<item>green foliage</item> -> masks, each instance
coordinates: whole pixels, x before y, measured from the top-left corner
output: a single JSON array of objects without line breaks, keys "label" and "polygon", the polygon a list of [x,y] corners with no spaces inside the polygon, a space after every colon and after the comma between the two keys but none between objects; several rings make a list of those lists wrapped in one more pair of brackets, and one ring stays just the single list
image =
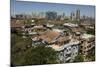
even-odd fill
[{"label": "green foliage", "polygon": [[[26,39],[25,38],[22,38],[23,37],[16,34],[13,34],[13,33],[11,34],[11,45],[13,47],[14,44],[16,46],[17,45],[18,46],[19,44],[22,44],[22,46],[25,46],[25,45],[31,45],[32,41],[30,37],[28,37]],[[17,44],[18,44],[18,45]]]},{"label": "green foliage", "polygon": [[[40,64],[45,64],[58,63],[56,62],[57,56],[57,55],[55,51],[51,48],[43,46],[33,47],[31,45],[32,43],[30,38],[29,37],[27,38],[21,38],[23,37],[16,35],[18,34],[11,34],[11,64],[14,65],[28,65],[35,64],[33,65]],[[30,45],[32,47],[26,47]]]},{"label": "green foliage", "polygon": [[11,34],[11,46],[13,46],[18,42],[23,40],[21,37],[16,34]]},{"label": "green foliage", "polygon": [[[31,43],[32,43],[30,38],[25,39],[20,36],[16,34],[12,33],[11,36],[11,62],[12,62],[21,63],[23,61],[19,59],[22,59],[24,57],[21,57],[23,53],[23,51],[24,51],[28,48],[26,47],[31,45]],[[21,62],[20,62],[20,61],[21,61]]]},{"label": "green foliage", "polygon": [[95,29],[88,29],[87,32],[87,34],[90,34],[95,35]]},{"label": "green foliage", "polygon": [[55,51],[51,48],[46,47],[42,46],[40,46],[35,48],[33,47],[29,48],[28,50],[24,52],[20,52],[12,55],[12,64],[15,65],[36,65],[39,64],[37,65],[42,64],[52,64],[57,63],[56,58],[57,60],[57,55]]},{"label": "green foliage", "polygon": [[34,65],[39,64],[46,64],[57,63],[56,60],[57,58],[56,53],[52,48],[48,48],[43,46],[38,46],[40,47],[32,48],[26,52],[25,61],[25,63],[23,63],[28,65],[31,64],[36,64]]},{"label": "green foliage", "polygon": [[83,55],[79,55],[75,57],[75,61],[73,62],[83,62],[84,60]]},{"label": "green foliage", "polygon": [[95,47],[93,48],[92,49],[88,55],[87,54],[87,59],[89,59],[91,61],[95,61]]},{"label": "green foliage", "polygon": [[22,29],[16,29],[16,34],[22,36],[22,32],[23,33]]}]

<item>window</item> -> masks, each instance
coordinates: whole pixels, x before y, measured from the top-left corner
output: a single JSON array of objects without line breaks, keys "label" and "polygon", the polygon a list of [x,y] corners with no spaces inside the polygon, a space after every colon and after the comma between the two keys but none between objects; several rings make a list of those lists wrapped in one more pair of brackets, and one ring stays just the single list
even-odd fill
[{"label": "window", "polygon": [[85,50],[87,47],[84,47]]},{"label": "window", "polygon": [[71,51],[71,48],[69,48],[69,51]]},{"label": "window", "polygon": [[74,46],[73,49],[76,49]]},{"label": "window", "polygon": [[66,51],[68,52],[70,50],[67,49]]}]

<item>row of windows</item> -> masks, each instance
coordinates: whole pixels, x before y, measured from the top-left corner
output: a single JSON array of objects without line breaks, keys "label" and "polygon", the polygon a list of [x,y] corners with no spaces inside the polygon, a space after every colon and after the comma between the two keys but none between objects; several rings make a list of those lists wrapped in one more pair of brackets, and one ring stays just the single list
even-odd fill
[{"label": "row of windows", "polygon": [[88,46],[84,47],[84,49],[91,48],[92,45],[93,47],[93,44],[89,44]]},{"label": "row of windows", "polygon": [[78,46],[74,46],[72,47],[66,48],[64,49],[68,52],[72,50],[73,48],[74,50],[78,48]]},{"label": "row of windows", "polygon": [[[64,56],[64,52],[67,56],[68,54],[65,53],[69,52],[71,52],[72,49],[71,48],[67,49],[67,47],[65,51],[60,53],[60,55]],[[72,48],[75,49],[76,49],[76,47]],[[70,54],[71,54],[72,53],[70,53]]]}]

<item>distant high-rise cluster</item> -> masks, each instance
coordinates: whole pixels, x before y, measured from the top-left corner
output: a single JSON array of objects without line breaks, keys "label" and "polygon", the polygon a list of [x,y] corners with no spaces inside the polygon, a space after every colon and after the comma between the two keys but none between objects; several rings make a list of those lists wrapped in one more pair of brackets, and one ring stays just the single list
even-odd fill
[{"label": "distant high-rise cluster", "polygon": [[76,10],[76,14],[75,12],[71,12],[70,17],[71,20],[75,20],[79,21],[80,19],[80,10],[78,10],[80,9]]},{"label": "distant high-rise cluster", "polygon": [[[18,19],[27,19],[33,18],[42,19],[51,20],[55,20],[59,21],[57,20],[62,21],[67,19],[73,21],[78,21],[85,20],[89,18],[93,19],[95,18],[85,15],[87,14],[82,15],[80,11],[80,9],[75,10],[77,11],[73,11],[69,13],[71,14],[67,15],[67,11],[66,13],[64,12],[60,13],[56,11],[52,11],[42,12],[33,12],[29,14],[25,13],[20,14],[16,14],[15,17]],[[13,15],[12,17],[14,17]]]}]

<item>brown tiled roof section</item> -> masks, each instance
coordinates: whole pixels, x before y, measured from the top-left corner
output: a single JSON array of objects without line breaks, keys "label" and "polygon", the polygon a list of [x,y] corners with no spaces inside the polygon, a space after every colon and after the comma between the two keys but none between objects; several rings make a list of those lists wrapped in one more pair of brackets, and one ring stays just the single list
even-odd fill
[{"label": "brown tiled roof section", "polygon": [[63,42],[69,40],[67,36],[63,36],[65,37],[61,37],[57,39],[59,42]]},{"label": "brown tiled roof section", "polygon": [[60,34],[59,32],[52,31],[48,31],[44,33],[39,36],[39,38],[40,38],[47,41],[47,42],[51,42],[54,38],[58,37]]},{"label": "brown tiled roof section", "polygon": [[23,20],[18,20],[20,21],[16,20],[17,21],[13,20],[11,22],[11,27],[20,27],[24,26],[24,24]]}]

